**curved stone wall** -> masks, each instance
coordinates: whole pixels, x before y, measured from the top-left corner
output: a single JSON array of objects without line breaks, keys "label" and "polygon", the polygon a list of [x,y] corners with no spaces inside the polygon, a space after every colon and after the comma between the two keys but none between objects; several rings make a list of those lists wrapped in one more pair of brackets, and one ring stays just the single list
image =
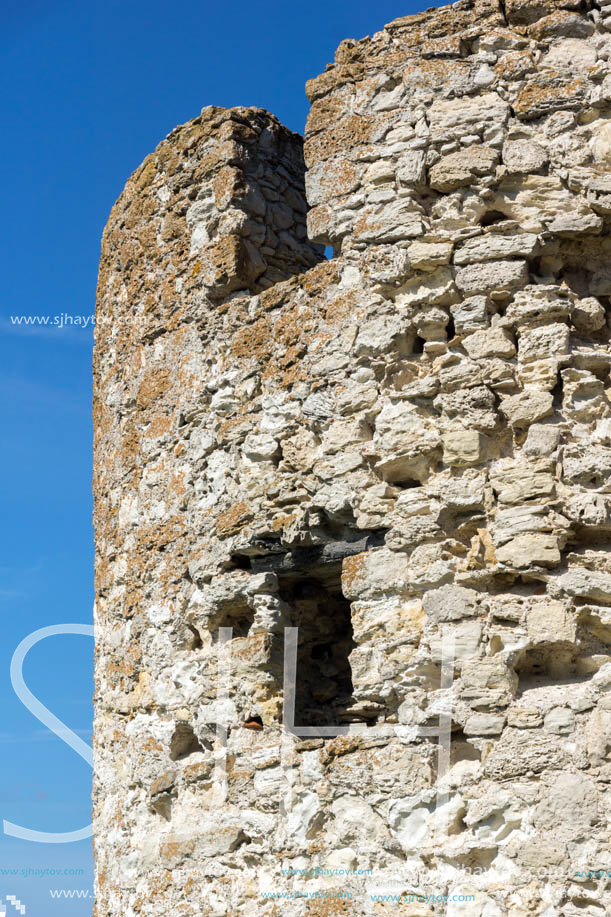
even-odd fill
[{"label": "curved stone wall", "polygon": [[[397,20],[369,39],[342,42],[333,65],[307,86],[312,105],[304,143],[262,109],[211,109],[171,134],[131,177],[104,230],[95,351],[96,703],[95,742],[96,915],[361,914],[603,915],[609,907],[608,786],[611,778],[611,507],[610,314],[611,7],[578,2],[461,2]],[[291,641],[297,666],[294,688],[290,679]],[[336,257],[324,261],[322,245],[332,245]],[[401,906],[378,896],[404,895]]]}]

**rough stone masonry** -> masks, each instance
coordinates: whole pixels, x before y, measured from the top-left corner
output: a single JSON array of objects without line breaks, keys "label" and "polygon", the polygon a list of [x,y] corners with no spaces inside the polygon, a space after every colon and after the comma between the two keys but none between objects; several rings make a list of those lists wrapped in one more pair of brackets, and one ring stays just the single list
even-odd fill
[{"label": "rough stone masonry", "polygon": [[[96,917],[224,915],[602,915],[611,907],[610,799],[611,767],[611,176],[611,0],[461,0],[453,5],[396,20],[372,37],[341,43],[333,65],[306,87],[312,104],[304,141],[260,108],[211,108],[170,134],[133,174],[112,211],[103,239],[95,347],[96,702],[95,709]],[[341,730],[337,737],[293,737],[282,727],[286,627],[298,627],[295,724]],[[450,770],[444,776],[434,729],[451,710]],[[450,689],[441,684],[442,645],[455,647]],[[224,693],[216,675],[230,661]]]}]

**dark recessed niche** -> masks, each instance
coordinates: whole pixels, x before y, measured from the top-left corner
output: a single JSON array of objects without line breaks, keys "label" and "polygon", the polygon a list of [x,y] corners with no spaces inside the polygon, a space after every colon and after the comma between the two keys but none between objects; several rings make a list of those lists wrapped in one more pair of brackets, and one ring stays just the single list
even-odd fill
[{"label": "dark recessed niche", "polygon": [[237,569],[250,570],[252,566],[252,562],[250,557],[246,555],[232,554],[231,557],[231,568]]},{"label": "dark recessed niche", "polygon": [[425,339],[419,336],[416,336],[413,343],[412,348],[412,354],[422,354],[424,351]]},{"label": "dark recessed niche", "polygon": [[280,596],[289,606],[292,625],[299,628],[298,639],[296,692],[294,721],[297,726],[330,726],[342,723],[342,714],[353,701],[353,684],[349,657],[354,645],[350,603],[341,592],[341,564],[333,564],[318,576],[280,576]]},{"label": "dark recessed niche", "polygon": [[485,227],[499,223],[509,219],[505,214],[497,210],[488,210],[480,217],[479,224],[480,226]]}]

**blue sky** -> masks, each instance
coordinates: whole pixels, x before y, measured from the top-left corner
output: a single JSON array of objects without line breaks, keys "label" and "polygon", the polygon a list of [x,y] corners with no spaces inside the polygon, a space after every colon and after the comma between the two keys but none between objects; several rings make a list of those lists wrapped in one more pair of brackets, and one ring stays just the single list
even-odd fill
[{"label": "blue sky", "polygon": [[[90,315],[93,311],[101,232],[110,209],[130,173],[174,126],[196,115],[204,105],[258,105],[271,111],[293,130],[302,131],[308,108],[303,83],[323,70],[341,39],[372,34],[392,19],[423,8],[408,0],[362,0],[297,3],[234,0],[231,5],[203,0],[146,0],[4,0],[0,43],[2,150],[3,219],[0,223],[0,395],[4,446],[0,453],[0,607],[4,633],[0,645],[0,678],[3,717],[0,726],[0,818],[39,831],[73,831],[89,823],[91,774],[87,764],[32,716],[15,697],[9,679],[10,658],[20,641],[35,630],[52,624],[91,623],[93,562],[91,516],[91,329],[12,326],[10,316]],[[90,902],[51,899],[49,889],[91,889],[91,854],[89,841],[49,845],[20,841],[0,834],[0,900],[13,893],[27,906],[26,917],[84,917],[92,912]],[[92,639],[76,635],[52,637],[32,648],[23,667],[31,691],[66,724],[89,742],[91,733]],[[82,878],[6,877],[2,869],[83,869]]]}]

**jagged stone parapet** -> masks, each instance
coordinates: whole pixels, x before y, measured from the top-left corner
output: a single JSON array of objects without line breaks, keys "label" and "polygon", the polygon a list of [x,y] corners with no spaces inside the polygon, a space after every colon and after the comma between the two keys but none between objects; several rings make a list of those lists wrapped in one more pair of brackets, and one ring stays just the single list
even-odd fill
[{"label": "jagged stone parapet", "polygon": [[[401,912],[422,915],[602,915],[609,909],[608,786],[611,779],[611,520],[610,299],[611,23],[604,4],[464,1],[394,21],[370,39],[343,42],[326,73],[311,82],[304,167],[301,140],[260,109],[210,109],[168,137],[132,177],[112,213],[103,241],[95,348],[96,697],[95,743],[96,915],[377,914],[398,906],[374,896],[405,894]],[[291,739],[283,728],[285,627],[298,627],[296,724],[345,730],[339,737]],[[440,786],[437,739],[429,733],[448,709],[447,676],[452,681],[450,768]],[[230,654],[230,674],[219,690],[218,672]],[[226,762],[226,788],[219,785],[218,761]],[[335,258],[323,261],[321,244],[333,245]],[[229,725],[226,749],[218,725]]]}]

